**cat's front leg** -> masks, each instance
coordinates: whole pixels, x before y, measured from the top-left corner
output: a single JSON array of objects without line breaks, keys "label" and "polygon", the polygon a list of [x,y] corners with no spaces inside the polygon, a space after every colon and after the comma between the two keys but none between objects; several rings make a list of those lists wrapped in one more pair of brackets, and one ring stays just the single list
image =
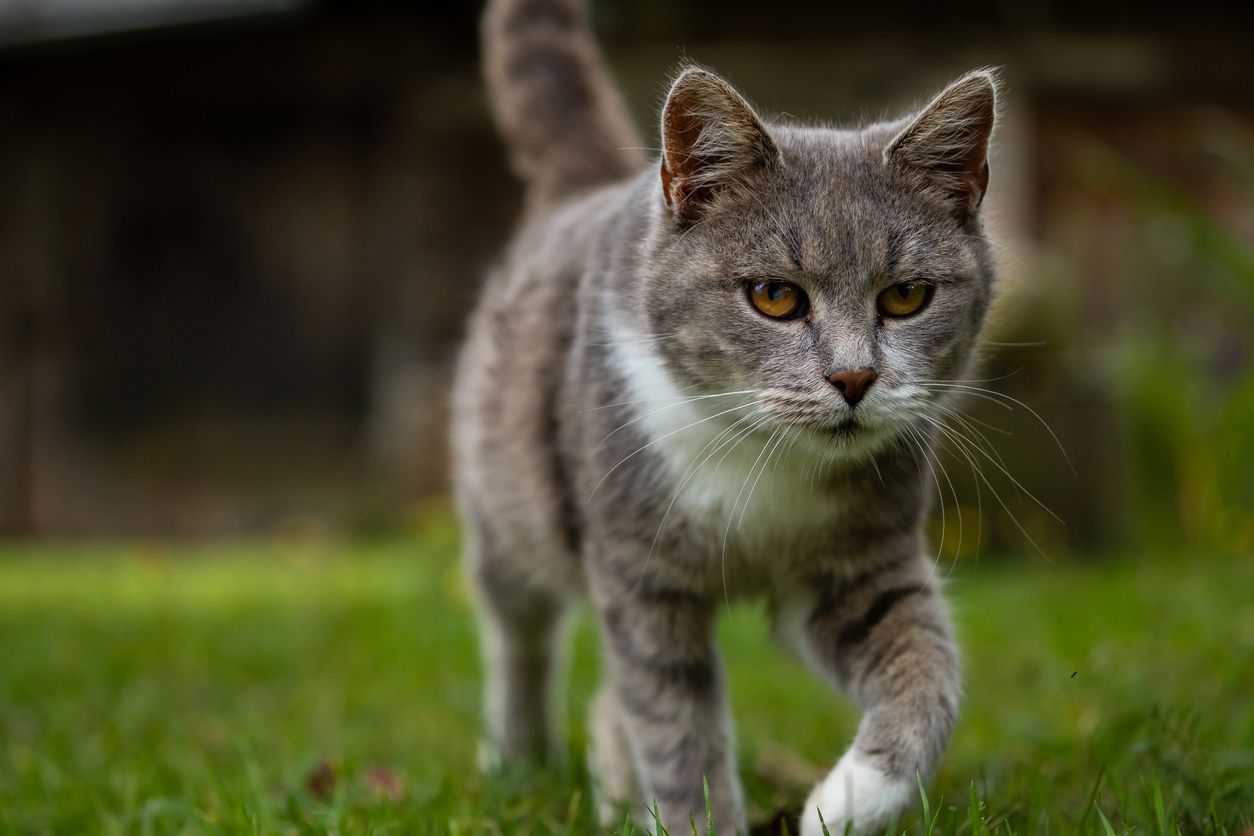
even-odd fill
[{"label": "cat's front leg", "polygon": [[855,576],[815,575],[782,602],[777,613],[777,630],[791,641],[804,659],[831,681],[848,692],[865,710],[853,743],[826,778],[818,784],[808,798],[801,819],[801,836],[821,836],[820,811],[830,833],[840,834],[851,821],[856,833],[880,832],[886,824],[918,802],[918,780],[928,780],[946,746],[956,720],[960,689],[959,660],[949,617],[927,560],[910,558],[883,570]]},{"label": "cat's front leg", "polygon": [[[627,569],[610,569],[593,581],[593,599],[600,623],[607,684],[615,698],[612,703],[638,782],[639,799],[618,799],[637,811],[636,820],[653,832],[652,810],[655,803],[662,823],[671,833],[688,832],[690,816],[703,823],[707,814],[703,781],[709,784],[711,810],[720,833],[746,832],[741,788],[735,770],[735,747],[726,698],[723,671],[713,640],[713,603],[681,583]],[[623,566],[640,567],[642,562],[634,561]]]}]

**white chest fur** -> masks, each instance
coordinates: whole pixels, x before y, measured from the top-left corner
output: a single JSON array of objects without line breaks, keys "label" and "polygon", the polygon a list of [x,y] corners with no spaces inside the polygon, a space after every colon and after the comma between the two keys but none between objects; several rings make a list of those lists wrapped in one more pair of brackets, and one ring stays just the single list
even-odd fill
[{"label": "white chest fur", "polygon": [[611,327],[614,362],[629,386],[622,400],[631,403],[631,426],[638,427],[647,445],[634,455],[652,454],[662,458],[670,478],[672,511],[682,511],[721,529],[729,540],[748,542],[775,537],[782,528],[792,529],[826,519],[834,510],[831,496],[819,487],[828,458],[803,429],[776,424],[758,404],[754,392],[739,390],[722,393],[695,393],[681,391],[665,368],[652,340],[635,338],[624,329]]}]

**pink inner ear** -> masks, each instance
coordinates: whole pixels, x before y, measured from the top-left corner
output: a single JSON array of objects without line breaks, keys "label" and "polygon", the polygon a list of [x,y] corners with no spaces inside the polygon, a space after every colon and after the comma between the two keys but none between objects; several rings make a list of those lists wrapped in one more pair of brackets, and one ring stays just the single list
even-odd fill
[{"label": "pink inner ear", "polygon": [[987,190],[990,176],[990,168],[986,158],[985,160],[974,175],[973,194],[978,196],[974,203],[970,208],[971,212],[977,209],[982,202],[983,197]]},{"label": "pink inner ear", "polygon": [[992,125],[990,121],[975,132],[970,140],[970,147],[966,154],[959,154],[946,164],[937,167],[950,173],[956,182],[955,197],[962,201],[967,212],[974,212],[981,204],[989,182],[990,171],[987,159],[987,148],[991,133]]},{"label": "pink inner ear", "polygon": [[693,154],[703,128],[703,122],[694,116],[690,94],[679,92],[672,96],[666,107],[663,132],[664,150],[661,171],[663,191],[667,205],[684,207],[689,204],[704,202],[706,190],[692,185],[692,176],[713,161]]},{"label": "pink inner ear", "polygon": [[988,185],[990,172],[987,157],[988,143],[991,137],[992,119],[975,134],[969,152],[957,160],[956,178],[958,182],[956,198],[961,201],[963,210],[968,213],[974,213],[981,204]]},{"label": "pink inner ear", "polygon": [[754,171],[767,165],[778,155],[774,144],[750,106],[730,85],[712,74],[701,70],[688,70],[675,82],[663,112],[661,182],[666,203],[683,219],[692,220],[706,210],[716,197],[748,186]]}]

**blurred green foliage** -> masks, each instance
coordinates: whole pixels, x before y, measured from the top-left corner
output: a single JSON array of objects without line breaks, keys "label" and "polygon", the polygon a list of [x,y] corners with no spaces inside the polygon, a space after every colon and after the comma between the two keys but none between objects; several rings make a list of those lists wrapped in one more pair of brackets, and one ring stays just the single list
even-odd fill
[{"label": "blurred green foliage", "polygon": [[[1142,542],[1170,546],[1183,545],[1247,554],[1254,553],[1254,352],[1254,244],[1240,239],[1226,224],[1181,190],[1149,174],[1107,148],[1091,146],[1085,158],[1084,172],[1096,188],[1134,208],[1131,219],[1139,234],[1135,244],[1124,256],[1132,276],[1120,290],[1137,300],[1117,325],[1109,373],[1129,430],[1136,527]],[[1212,162],[1222,166],[1254,208],[1254,180],[1238,160],[1216,156]]]},{"label": "blurred green foliage", "polygon": [[[971,476],[968,464],[951,449],[944,462],[959,489],[937,488],[950,506],[962,504],[967,532],[977,528],[993,554],[1059,554],[1133,548],[1148,556],[1185,550],[1254,556],[1254,168],[1249,159],[1254,139],[1231,125],[1233,136],[1205,123],[1183,128],[1211,142],[1163,140],[1167,161],[1138,146],[1117,147],[1092,133],[1073,132],[1048,153],[1053,165],[1038,209],[1044,217],[1036,252],[1007,253],[1009,285],[992,327],[980,384],[994,391],[962,405],[981,425],[967,431],[983,433],[1005,469],[978,459],[990,482]],[[959,522],[951,509],[944,521],[944,556],[976,554],[980,545],[969,535],[957,550]],[[1055,447],[1051,431],[1060,439],[1066,455]]]},{"label": "blurred green foliage", "polygon": [[[230,547],[4,546],[0,557],[0,833],[344,833],[577,834],[597,832],[583,757],[583,719],[597,679],[597,642],[587,618],[578,621],[572,665],[569,763],[563,768],[483,778],[474,764],[479,727],[479,668],[473,621],[456,561],[456,537],[449,513],[436,508],[415,538],[346,548],[317,538]],[[1120,832],[1237,834],[1254,825],[1254,649],[1253,564],[1193,552],[1176,560],[957,569],[949,587],[965,650],[968,685],[960,727],[928,796],[933,821],[916,812],[901,824],[905,833],[1104,833],[1103,816]],[[773,645],[762,607],[736,606],[721,619],[743,774],[760,833],[778,834],[781,812],[795,812],[814,777],[830,766],[856,729],[857,712]]]}]

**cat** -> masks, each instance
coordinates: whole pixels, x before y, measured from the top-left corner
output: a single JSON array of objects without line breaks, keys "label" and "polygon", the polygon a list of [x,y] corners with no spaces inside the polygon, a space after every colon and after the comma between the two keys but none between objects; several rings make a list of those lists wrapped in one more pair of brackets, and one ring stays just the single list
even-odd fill
[{"label": "cat", "polygon": [[957,79],[914,115],[845,131],[765,119],[719,74],[689,65],[675,75],[660,114],[660,156],[647,161],[590,33],[586,11],[576,0],[491,0],[483,18],[485,69],[491,106],[527,190],[522,226],[482,291],[459,362],[452,399],[454,476],[464,531],[466,571],[477,600],[486,672],[484,765],[541,759],[557,750],[555,679],[565,613],[581,598],[590,601],[601,639],[603,683],[591,709],[589,763],[606,825],[625,807],[648,827],[653,807],[672,834],[705,817],[704,781],[719,832],[747,831],[725,683],[713,633],[717,614],[733,597],[763,597],[780,641],[864,710],[852,744],[807,799],[799,827],[803,836],[844,830],[876,831],[914,804],[954,730],[960,694],[959,654],[923,530],[929,504],[925,456],[952,382],[967,373],[991,297],[994,269],[979,219],[999,85],[994,70],[976,70]]}]

